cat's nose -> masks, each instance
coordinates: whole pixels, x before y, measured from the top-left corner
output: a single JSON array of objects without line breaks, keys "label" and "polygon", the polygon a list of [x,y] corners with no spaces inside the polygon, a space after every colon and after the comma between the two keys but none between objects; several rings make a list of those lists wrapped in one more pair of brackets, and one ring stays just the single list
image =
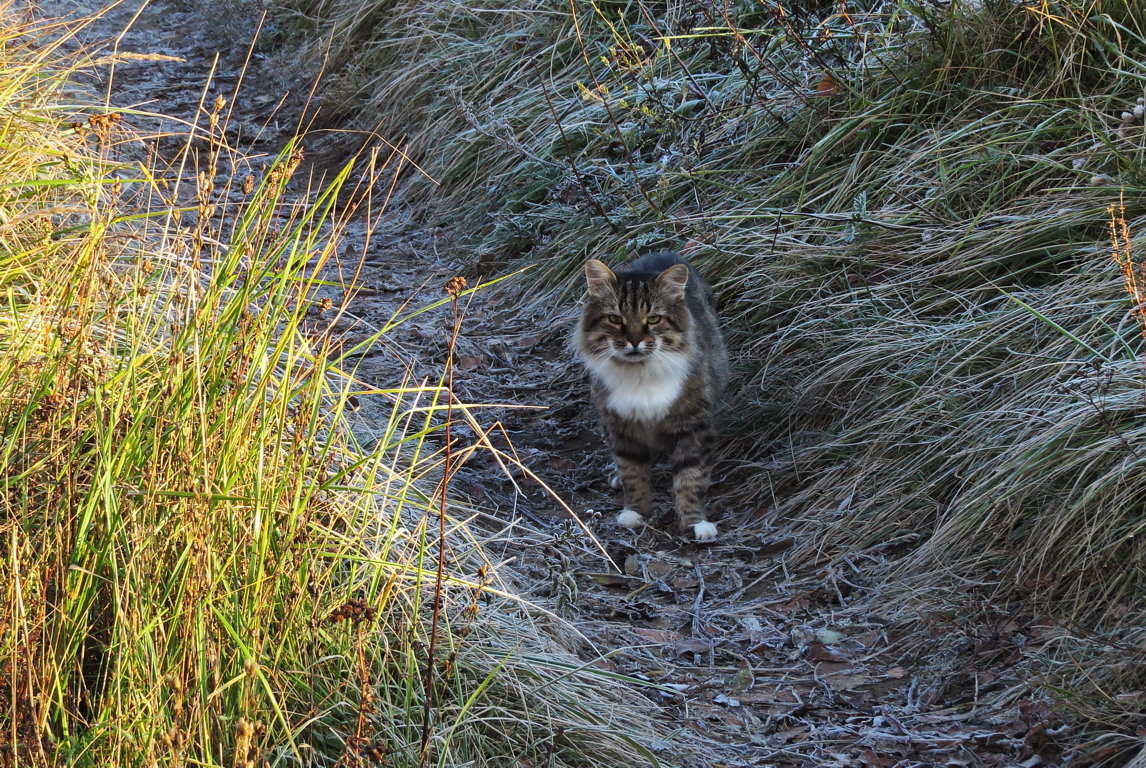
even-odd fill
[{"label": "cat's nose", "polygon": [[629,335],[627,338],[632,349],[635,350],[639,349],[640,345],[643,340],[643,335]]},{"label": "cat's nose", "polygon": [[638,357],[644,355],[644,345],[640,343],[629,343],[622,353],[627,357]]}]

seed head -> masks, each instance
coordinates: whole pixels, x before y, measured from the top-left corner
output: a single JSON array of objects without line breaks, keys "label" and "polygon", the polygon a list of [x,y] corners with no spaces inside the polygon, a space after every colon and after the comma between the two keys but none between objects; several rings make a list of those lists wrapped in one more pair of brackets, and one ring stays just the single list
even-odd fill
[{"label": "seed head", "polygon": [[468,284],[466,278],[459,276],[454,276],[446,283],[445,292],[452,298],[457,298],[460,293],[466,289]]}]

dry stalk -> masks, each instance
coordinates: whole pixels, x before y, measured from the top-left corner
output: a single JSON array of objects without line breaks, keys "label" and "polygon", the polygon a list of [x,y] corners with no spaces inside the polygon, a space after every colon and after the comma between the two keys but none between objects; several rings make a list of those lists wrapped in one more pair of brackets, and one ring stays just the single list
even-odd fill
[{"label": "dry stalk", "polygon": [[1109,228],[1113,259],[1118,265],[1123,276],[1125,289],[1132,301],[1132,314],[1138,324],[1143,337],[1146,338],[1146,296],[1143,291],[1146,281],[1146,266],[1135,262],[1133,252],[1129,225],[1126,219],[1124,206],[1121,198],[1117,206],[1111,205],[1107,210],[1110,217]]},{"label": "dry stalk", "polygon": [[437,566],[430,638],[425,675],[422,734],[418,767],[423,768],[428,758],[436,687],[434,677],[434,667],[442,608],[445,570],[447,492],[452,469],[451,432],[454,398],[453,373],[455,348],[460,329],[460,312],[458,298],[466,287],[466,280],[461,277],[453,277],[446,283],[445,290],[450,297],[453,319],[445,364],[447,406],[445,426],[445,446],[443,472],[439,498]]}]

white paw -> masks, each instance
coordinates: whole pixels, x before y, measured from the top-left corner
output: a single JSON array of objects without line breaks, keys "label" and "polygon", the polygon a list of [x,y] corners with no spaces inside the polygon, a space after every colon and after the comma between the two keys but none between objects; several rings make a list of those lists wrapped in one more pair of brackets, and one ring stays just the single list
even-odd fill
[{"label": "white paw", "polygon": [[624,486],[619,472],[613,472],[609,478],[609,484],[612,489],[619,490]]},{"label": "white paw", "polygon": [[717,527],[712,523],[707,521],[703,521],[693,525],[694,537],[696,541],[708,541],[714,539],[717,535]]},{"label": "white paw", "polygon": [[617,516],[616,520],[619,525],[628,528],[635,528],[641,525],[644,520],[640,514],[632,510],[624,509]]}]

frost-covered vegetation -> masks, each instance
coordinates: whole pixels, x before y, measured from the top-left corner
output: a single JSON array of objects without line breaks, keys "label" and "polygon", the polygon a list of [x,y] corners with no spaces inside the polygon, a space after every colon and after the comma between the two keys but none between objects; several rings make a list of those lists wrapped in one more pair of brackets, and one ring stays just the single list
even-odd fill
[{"label": "frost-covered vegetation", "polygon": [[1146,5],[1120,0],[797,2],[774,0],[687,3],[436,0],[296,0],[293,7],[317,27],[315,48],[329,51],[328,103],[395,140],[441,185],[411,176],[408,193],[434,221],[453,228],[488,261],[531,262],[545,285],[571,300],[583,259],[665,246],[684,249],[717,281],[738,363],[739,442],[729,450],[740,504],[768,507],[776,528],[792,530],[803,543],[794,561],[851,567],[886,604],[918,613],[923,656],[938,664],[955,642],[1013,621],[1034,664],[1030,684],[1044,687],[1084,725],[1071,736],[1076,760],[1121,764],[1141,746],[1146,632],[1146,353],[1141,302],[1146,162]]}]

